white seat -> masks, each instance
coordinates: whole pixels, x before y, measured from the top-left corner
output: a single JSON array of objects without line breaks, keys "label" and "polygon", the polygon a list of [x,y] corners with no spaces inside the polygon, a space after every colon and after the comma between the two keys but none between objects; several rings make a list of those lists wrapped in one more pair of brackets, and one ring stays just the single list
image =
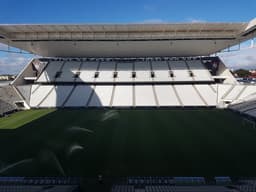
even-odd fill
[{"label": "white seat", "polygon": [[42,102],[40,105],[40,107],[62,107],[62,106],[69,95],[70,94],[73,87],[74,86],[55,86],[54,88],[47,96]]},{"label": "white seat", "polygon": [[170,85],[154,85],[159,105],[160,106],[180,106],[179,100],[177,98],[174,91],[172,86]]},{"label": "white seat", "polygon": [[95,86],[93,95],[90,101],[89,106],[92,107],[109,107],[110,105],[111,98],[112,94],[113,86],[111,85],[97,85],[99,86]]},{"label": "white seat", "polygon": [[58,71],[60,71],[61,68],[64,62],[62,61],[53,61],[49,62],[46,68],[41,74],[37,81],[37,82],[42,83],[49,82],[53,82],[55,80],[55,76]]},{"label": "white seat", "polygon": [[185,61],[171,61],[170,60],[169,65],[174,75],[173,80],[174,78],[174,81],[182,82],[183,81],[194,81],[192,77],[190,77],[188,69],[186,65]]},{"label": "white seat", "polygon": [[118,63],[117,64],[117,70],[116,68],[118,75],[117,73],[117,78],[115,78],[115,82],[132,82],[133,80],[132,75],[133,67],[133,63],[128,63],[120,62]]},{"label": "white seat", "polygon": [[88,101],[93,90],[93,86],[85,85],[77,85],[75,89],[67,102],[66,101],[65,107],[86,107]]},{"label": "white seat", "polygon": [[81,68],[80,71],[80,75],[78,79],[75,81],[80,82],[86,82],[91,83],[95,81],[94,75],[97,70],[99,63],[95,61],[96,62],[91,62],[91,61],[89,62],[85,62],[83,63]]},{"label": "white seat", "polygon": [[61,76],[58,78],[56,78],[56,82],[74,82],[75,79],[74,76],[79,69],[81,62],[73,61],[69,61],[71,62],[66,62],[64,65],[64,66],[61,71]]},{"label": "white seat", "polygon": [[33,107],[38,107],[38,106],[40,103],[47,95],[53,88],[55,86],[51,85],[41,85],[43,86],[36,85],[32,85],[32,89],[33,91],[31,93],[30,102],[30,106]]},{"label": "white seat", "polygon": [[174,85],[174,86],[177,91],[177,93],[182,102],[183,105],[186,106],[205,106],[204,102],[202,100],[192,85]]},{"label": "white seat", "polygon": [[216,106],[217,104],[217,93],[213,91],[213,89],[209,86],[211,85],[207,85],[203,84],[204,85],[195,85],[196,89],[198,90],[200,94],[204,99],[208,105],[209,106]]},{"label": "white seat", "polygon": [[149,62],[145,62],[146,61],[142,62],[135,62],[134,69],[135,67],[136,77],[135,79],[134,77],[134,82],[151,82],[154,80],[151,77],[151,70]]},{"label": "white seat", "polygon": [[133,86],[131,85],[118,85],[120,86],[116,86],[115,89],[114,95],[113,102],[112,106],[130,107],[133,106]]},{"label": "white seat", "polygon": [[153,89],[152,85],[135,85],[135,105],[138,106],[156,106],[155,95],[154,97]]},{"label": "white seat", "polygon": [[213,80],[210,73],[204,66],[201,61],[202,60],[190,60],[186,61],[190,68],[194,76],[193,77],[195,81],[213,81]]},{"label": "white seat", "polygon": [[174,80],[170,77],[169,68],[167,61],[152,61],[152,68],[155,74],[155,78],[152,79],[156,82],[167,82],[172,81]]},{"label": "white seat", "polygon": [[100,66],[98,70],[99,74],[98,78],[95,79],[96,82],[105,82],[103,83],[109,82],[113,82],[114,80],[113,73],[114,75],[115,67],[116,63],[114,62],[102,62],[101,61]]}]

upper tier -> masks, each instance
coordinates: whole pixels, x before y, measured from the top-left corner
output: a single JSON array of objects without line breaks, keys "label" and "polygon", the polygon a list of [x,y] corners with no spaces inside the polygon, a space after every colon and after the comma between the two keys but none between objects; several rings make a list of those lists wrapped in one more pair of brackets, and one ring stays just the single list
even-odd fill
[{"label": "upper tier", "polygon": [[89,25],[85,24],[81,25],[15,25],[0,25],[0,42],[43,56],[54,57],[146,57],[169,56],[204,56],[212,54],[249,39],[256,36],[256,19],[250,22],[240,23],[186,23],[164,24],[107,24]]}]

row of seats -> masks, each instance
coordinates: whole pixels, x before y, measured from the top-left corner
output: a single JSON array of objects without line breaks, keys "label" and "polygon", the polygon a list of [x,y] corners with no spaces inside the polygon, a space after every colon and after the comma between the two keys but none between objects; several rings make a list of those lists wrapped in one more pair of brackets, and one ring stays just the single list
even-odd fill
[{"label": "row of seats", "polygon": [[137,191],[154,192],[231,192],[234,190],[221,186],[179,186],[161,185],[153,185],[145,186],[145,188],[141,189],[137,189],[135,190],[133,186],[131,185],[114,185],[112,188],[111,192],[132,192]]},{"label": "row of seats", "polygon": [[229,106],[229,108],[235,111],[237,111],[243,114],[247,115],[251,117],[256,118],[256,95],[254,95],[254,98],[252,98],[249,100],[242,102],[233,104]]},{"label": "row of seats", "polygon": [[241,180],[238,182],[242,183],[240,185],[236,185],[237,188],[242,192],[256,192],[256,180]]},{"label": "row of seats", "polygon": [[[236,102],[245,101],[246,98],[249,98],[256,94],[255,86],[221,84],[217,85],[199,84],[194,85],[114,85],[75,85],[77,86],[69,85],[56,85],[58,86],[50,85],[33,85],[31,93],[30,106],[35,107],[59,107],[63,106],[68,107],[87,107],[85,106],[94,107],[121,107],[144,106],[174,106],[215,106],[222,101]],[[255,109],[249,112],[256,116],[256,109],[250,105],[246,106],[246,102],[241,105],[243,109],[239,110],[239,105],[231,105],[230,108],[243,112],[250,109]]]},{"label": "row of seats", "polygon": [[229,84],[220,86],[219,85],[221,93],[219,96],[222,100],[233,102],[234,101],[238,102],[240,101],[244,101],[245,98],[256,92],[256,86],[252,85],[232,85]]},{"label": "row of seats", "polygon": [[230,184],[232,183],[232,181],[230,177],[228,176],[220,176],[222,177],[218,176],[220,177],[214,177],[214,179],[217,185]]},{"label": "row of seats", "polygon": [[0,118],[1,116],[5,116],[5,115],[10,113],[16,110],[17,108],[10,104],[0,99]]},{"label": "row of seats", "polygon": [[174,177],[174,180],[175,184],[180,184],[185,185],[192,184],[196,184],[200,185],[201,184],[205,184],[205,180],[204,177]]},{"label": "row of seats", "polygon": [[15,104],[16,101],[20,101],[21,99],[17,93],[12,86],[3,86],[5,87],[0,87],[0,116],[4,115],[5,114],[13,111],[17,109],[16,105]]},{"label": "row of seats", "polygon": [[16,185],[8,185],[10,186],[1,185],[0,187],[0,191],[3,192],[38,192],[42,191],[53,192],[72,192],[79,191],[77,186],[57,186],[51,185],[53,186],[46,186],[48,187],[37,185],[39,186],[27,185],[20,185],[22,186]]},{"label": "row of seats", "polygon": [[215,186],[168,186],[164,186],[158,185],[160,186],[146,186],[145,188],[145,192],[232,192],[233,190],[225,187]]},{"label": "row of seats", "polygon": [[39,61],[43,62],[56,61],[78,61],[82,62],[87,61],[124,61],[171,61],[186,60],[184,61],[192,60],[196,60],[209,61],[218,60],[218,58],[216,57],[150,57],[132,58],[122,58],[124,57],[118,58],[119,57],[111,58],[94,58],[91,57],[87,58],[39,58]]},{"label": "row of seats", "polygon": [[33,85],[31,91],[30,106],[33,107],[153,107],[160,106],[165,107],[171,106],[175,107],[204,106],[216,106],[216,101],[217,95],[214,89],[211,85],[115,85],[117,86],[109,85],[99,85],[95,86],[89,85],[79,85],[75,86],[71,85]]},{"label": "row of seats", "polygon": [[41,74],[37,80],[38,83],[61,82],[80,82],[97,83],[116,82],[118,83],[141,82],[190,82],[199,81],[212,82],[213,80],[209,71],[205,67],[200,60],[192,60],[184,61],[154,61],[150,62],[144,61],[138,62],[116,62],[112,61],[106,62],[96,62],[58,61],[53,61],[48,64],[46,68]]},{"label": "row of seats", "polygon": [[249,99],[255,94],[256,94],[256,86],[254,85],[243,85],[239,84],[235,85],[227,84],[220,84],[216,86],[215,86],[218,93],[218,102],[222,101],[233,104],[243,102]]},{"label": "row of seats", "polygon": [[74,185],[79,184],[79,179],[75,177],[0,177],[0,185]]},{"label": "row of seats", "polygon": [[232,102],[229,106],[230,109],[236,111],[254,118],[256,118],[256,86],[252,85],[241,85],[231,86],[231,84],[226,93],[224,97],[224,100]]},{"label": "row of seats", "polygon": [[256,186],[248,185],[240,185],[238,186],[237,187],[240,192],[256,192]]},{"label": "row of seats", "polygon": [[201,185],[206,183],[204,177],[128,177],[128,181],[127,183],[131,185],[171,185],[175,184],[180,185],[178,184],[186,185],[190,184],[197,185]]},{"label": "row of seats", "polygon": [[115,185],[113,186],[112,187],[111,192],[134,192],[135,191],[134,186],[128,185]]},{"label": "row of seats", "polygon": [[174,180],[173,177],[162,177],[152,176],[144,177],[140,177],[136,176],[138,177],[128,177],[127,180],[127,184],[132,185],[170,185],[174,184]]}]

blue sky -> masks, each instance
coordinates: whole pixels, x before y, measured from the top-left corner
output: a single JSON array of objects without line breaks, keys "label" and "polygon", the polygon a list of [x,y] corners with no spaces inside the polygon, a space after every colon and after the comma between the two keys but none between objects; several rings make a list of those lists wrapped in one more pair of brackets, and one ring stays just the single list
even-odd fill
[{"label": "blue sky", "polygon": [[[0,23],[4,24],[13,23],[11,24],[32,23],[151,23],[174,22],[233,22],[248,21],[256,17],[256,1],[252,0],[220,1],[222,0],[208,1],[196,0],[192,1],[178,0],[104,0],[75,0],[71,1],[59,0],[1,0],[0,5]],[[256,68],[256,49],[250,49],[223,55],[223,60],[231,67],[244,66],[248,68]],[[0,53],[0,73],[8,72],[15,73],[19,72],[24,65],[31,57],[18,54]],[[0,50],[7,47],[0,44]]]}]

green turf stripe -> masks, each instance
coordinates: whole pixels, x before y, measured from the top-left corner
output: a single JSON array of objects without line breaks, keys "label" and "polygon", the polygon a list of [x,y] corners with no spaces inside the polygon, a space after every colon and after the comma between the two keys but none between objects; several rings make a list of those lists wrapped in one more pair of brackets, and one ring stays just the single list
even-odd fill
[{"label": "green turf stripe", "polygon": [[22,111],[9,115],[11,116],[0,118],[0,129],[15,129],[21,126],[33,121],[50,113],[54,111],[53,109],[45,109],[41,110],[36,110]]}]

